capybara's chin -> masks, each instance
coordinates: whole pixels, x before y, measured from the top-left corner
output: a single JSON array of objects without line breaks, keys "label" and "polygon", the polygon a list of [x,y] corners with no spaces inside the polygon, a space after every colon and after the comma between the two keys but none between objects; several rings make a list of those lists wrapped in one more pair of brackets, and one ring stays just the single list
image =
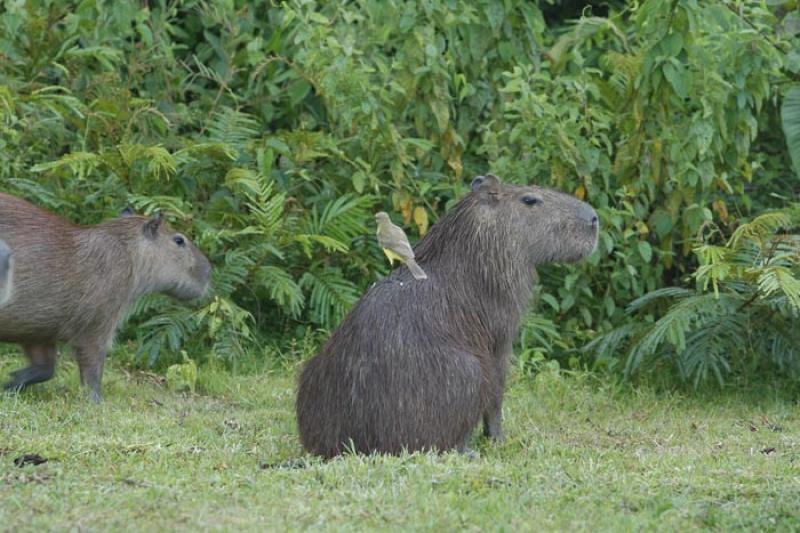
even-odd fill
[{"label": "capybara's chin", "polygon": [[178,300],[187,301],[202,298],[207,292],[209,286],[208,279],[204,282],[191,282],[187,284],[181,284],[166,292],[170,296]]},{"label": "capybara's chin", "polygon": [[474,179],[471,191],[422,238],[414,250],[418,263],[430,278],[415,281],[406,268],[397,269],[363,295],[318,354],[306,362],[299,379],[296,409],[300,441],[309,452],[331,458],[348,450],[397,454],[404,451],[465,449],[474,429],[482,420],[486,436],[502,439],[502,404],[507,365],[522,316],[533,293],[535,266],[543,263],[578,260],[592,252],[597,240],[597,215],[589,205],[563,193],[539,187],[507,185],[492,175]]}]

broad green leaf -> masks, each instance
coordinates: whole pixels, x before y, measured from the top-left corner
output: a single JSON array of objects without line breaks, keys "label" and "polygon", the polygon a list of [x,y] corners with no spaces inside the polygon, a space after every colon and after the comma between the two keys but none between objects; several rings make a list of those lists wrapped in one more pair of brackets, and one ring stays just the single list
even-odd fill
[{"label": "broad green leaf", "polygon": [[678,97],[682,99],[687,97],[691,88],[692,76],[691,72],[683,65],[676,62],[671,61],[665,63],[663,66],[663,71],[664,75],[672,87]]},{"label": "broad green leaf", "polygon": [[645,262],[649,262],[652,258],[652,249],[650,244],[646,241],[639,241],[638,246],[638,250],[640,255]]},{"label": "broad green leaf", "polygon": [[781,114],[782,126],[788,149],[796,174],[800,178],[800,84],[794,84],[788,89],[784,95],[781,107]]}]

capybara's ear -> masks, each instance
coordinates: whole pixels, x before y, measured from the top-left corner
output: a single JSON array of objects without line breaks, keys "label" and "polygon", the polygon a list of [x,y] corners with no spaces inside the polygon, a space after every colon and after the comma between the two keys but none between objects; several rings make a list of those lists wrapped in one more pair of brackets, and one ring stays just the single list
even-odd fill
[{"label": "capybara's ear", "polygon": [[486,178],[485,176],[476,176],[473,180],[471,184],[471,190],[472,192],[476,192],[479,190],[480,186]]},{"label": "capybara's ear", "polygon": [[134,215],[135,213],[132,207],[131,206],[127,206],[121,211],[120,216],[125,217],[129,217]]},{"label": "capybara's ear", "polygon": [[471,188],[472,192],[485,191],[491,194],[496,194],[499,190],[501,182],[498,177],[492,174],[488,174],[485,176],[478,176],[472,180]]},{"label": "capybara's ear", "polygon": [[146,238],[150,239],[154,239],[157,237],[158,231],[163,221],[163,215],[159,212],[146,222],[143,226],[142,230]]}]

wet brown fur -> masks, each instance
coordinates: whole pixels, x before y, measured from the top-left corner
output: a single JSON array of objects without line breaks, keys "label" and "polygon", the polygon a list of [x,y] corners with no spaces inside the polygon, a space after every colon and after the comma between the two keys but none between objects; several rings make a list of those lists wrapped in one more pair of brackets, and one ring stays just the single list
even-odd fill
[{"label": "wet brown fur", "polygon": [[0,239],[0,306],[6,303],[10,297],[13,287],[13,255],[10,249],[4,241]]},{"label": "wet brown fur", "polygon": [[573,197],[543,187],[506,185],[493,176],[475,178],[472,191],[431,228],[415,249],[418,264],[428,273],[429,280],[415,281],[404,266],[368,289],[321,350],[304,366],[299,381],[296,411],[301,442],[308,451],[328,458],[346,451],[396,453],[403,451],[464,449],[475,427],[483,420],[486,435],[502,439],[501,414],[507,364],[520,321],[534,290],[536,264],[577,261],[591,253],[596,245],[598,226],[595,210]]},{"label": "wet brown fur", "polygon": [[10,299],[0,310],[0,341],[20,344],[31,362],[29,366],[14,372],[6,388],[16,390],[51,378],[55,368],[57,342],[74,346],[80,370],[82,383],[89,388],[93,399],[99,401],[103,365],[115,331],[126,310],[138,297],[151,292],[162,292],[180,299],[189,299],[201,296],[207,288],[211,267],[206,257],[186,238],[176,232],[160,217],[124,216],[93,226],[76,225],[21,199],[0,193],[0,234],[14,252],[14,289]]}]

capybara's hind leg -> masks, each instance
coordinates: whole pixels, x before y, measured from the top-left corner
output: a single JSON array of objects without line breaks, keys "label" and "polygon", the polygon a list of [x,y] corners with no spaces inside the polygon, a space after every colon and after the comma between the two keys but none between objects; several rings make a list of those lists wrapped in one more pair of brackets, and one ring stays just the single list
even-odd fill
[{"label": "capybara's hind leg", "polygon": [[79,346],[77,352],[77,359],[80,371],[81,384],[88,389],[89,394],[92,401],[98,403],[102,400],[101,391],[101,385],[102,377],[107,350],[94,344],[91,344],[83,346]]},{"label": "capybara's hind leg", "polygon": [[57,353],[55,344],[30,344],[22,346],[25,352],[30,361],[30,365],[24,368],[11,373],[11,380],[5,386],[6,390],[16,391],[20,390],[29,385],[46,381],[52,378],[55,368]]},{"label": "capybara's hind leg", "polygon": [[459,446],[456,447],[456,451],[460,454],[470,459],[475,459],[480,457],[480,454],[471,446],[472,434],[470,433]]}]

